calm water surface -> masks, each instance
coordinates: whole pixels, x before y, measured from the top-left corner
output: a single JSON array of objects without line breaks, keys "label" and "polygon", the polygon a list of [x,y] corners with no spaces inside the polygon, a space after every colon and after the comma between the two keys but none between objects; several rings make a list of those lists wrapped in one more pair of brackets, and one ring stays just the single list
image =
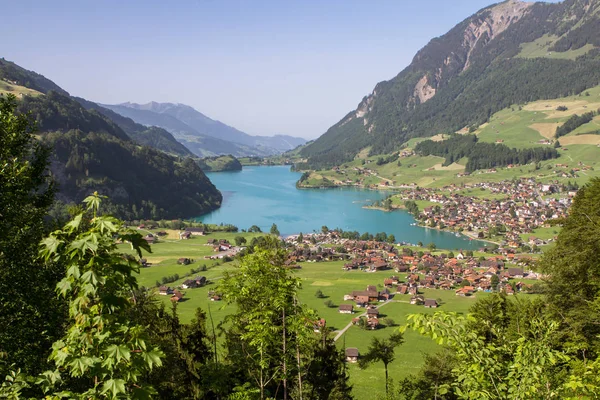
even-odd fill
[{"label": "calm water surface", "polygon": [[203,222],[212,224],[231,223],[244,230],[255,224],[267,233],[273,223],[277,224],[281,235],[286,235],[319,231],[323,225],[344,230],[373,233],[383,232],[394,234],[397,241],[404,241],[410,243],[426,243],[434,242],[438,248],[457,249],[474,249],[484,246],[481,242],[468,240],[464,237],[457,237],[453,234],[411,225],[415,221],[411,215],[403,211],[386,212],[361,208],[366,204],[385,198],[388,192],[383,192],[348,188],[330,189],[296,189],[295,184],[302,173],[292,172],[288,166],[262,167],[245,167],[241,172],[220,172],[207,174],[216,187],[223,193],[224,199],[220,209],[200,217]]}]

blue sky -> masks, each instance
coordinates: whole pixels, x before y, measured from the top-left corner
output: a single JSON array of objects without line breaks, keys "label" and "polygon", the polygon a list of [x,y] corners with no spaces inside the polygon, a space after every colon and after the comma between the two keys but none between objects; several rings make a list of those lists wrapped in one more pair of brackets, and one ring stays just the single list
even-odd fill
[{"label": "blue sky", "polygon": [[377,82],[392,78],[409,64],[414,54],[432,38],[443,34],[463,19],[492,2],[488,0],[355,1],[351,0],[253,1],[205,0],[154,1],[150,0],[46,1],[19,0],[3,4],[3,34],[0,43],[3,57],[46,76],[74,95],[104,103],[160,101],[189,104],[205,114],[251,134],[269,135],[280,133],[309,138],[318,137],[357,105],[365,94],[370,93]]}]

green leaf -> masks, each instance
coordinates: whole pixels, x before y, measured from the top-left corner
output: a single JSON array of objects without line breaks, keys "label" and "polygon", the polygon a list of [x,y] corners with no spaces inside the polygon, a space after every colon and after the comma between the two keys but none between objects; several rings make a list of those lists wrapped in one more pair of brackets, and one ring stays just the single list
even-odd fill
[{"label": "green leaf", "polygon": [[113,358],[117,363],[124,359],[129,361],[131,356],[131,352],[126,346],[120,345],[111,345],[104,351],[108,358]]},{"label": "green leaf", "polygon": [[68,232],[72,233],[78,230],[81,224],[83,216],[83,214],[78,214],[78,215],[65,225],[65,230],[70,231]]},{"label": "green leaf", "polygon": [[43,239],[41,243],[43,247],[40,251],[41,255],[47,260],[48,259],[57,252],[59,245],[63,242],[53,235],[51,235],[44,239]]},{"label": "green leaf", "polygon": [[161,357],[165,355],[164,354],[156,349],[152,350],[154,351],[146,352],[142,353],[144,361],[148,366],[150,370],[151,369],[152,369],[155,364],[158,368],[159,367],[163,364],[162,363]]},{"label": "green leaf", "polygon": [[122,379],[111,379],[104,382],[101,394],[105,394],[110,391],[112,398],[117,398],[118,394],[125,393],[125,381]]},{"label": "green leaf", "polygon": [[57,285],[57,292],[58,290],[60,294],[64,296],[66,295],[66,293],[70,291],[72,287],[71,283],[67,278],[63,278]]},{"label": "green leaf", "polygon": [[83,376],[88,369],[94,364],[92,357],[80,357],[72,360],[68,365],[71,370],[71,375],[76,377]]},{"label": "green leaf", "polygon": [[117,229],[113,222],[108,218],[103,217],[97,219],[96,224],[99,228],[101,233],[103,233],[108,232],[113,233],[117,231]]},{"label": "green leaf", "polygon": [[97,285],[98,283],[98,279],[95,273],[95,272],[90,270],[90,271],[85,272],[81,277],[81,280],[85,282],[93,285]]},{"label": "green leaf", "polygon": [[70,266],[67,271],[67,277],[73,276],[76,280],[77,279],[80,277],[80,270],[78,265],[76,264],[74,264]]}]

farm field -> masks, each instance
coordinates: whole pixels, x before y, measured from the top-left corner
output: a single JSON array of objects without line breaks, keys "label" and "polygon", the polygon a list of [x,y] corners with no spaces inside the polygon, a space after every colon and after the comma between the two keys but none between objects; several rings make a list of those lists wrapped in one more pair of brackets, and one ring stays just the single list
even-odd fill
[{"label": "farm field", "polygon": [[[204,256],[213,254],[211,247],[204,244],[211,238],[226,239],[232,242],[236,236],[243,236],[248,240],[260,234],[240,233],[216,233],[206,236],[201,236],[188,240],[168,240],[152,245],[152,253],[145,256],[152,265],[142,269],[138,278],[140,285],[151,287],[164,276],[189,273],[190,269],[206,265],[207,269],[194,275],[206,276],[212,283],[200,288],[183,290],[186,299],[177,305],[182,322],[190,323],[198,306],[211,315],[216,327],[232,310],[232,306],[227,306],[222,302],[210,302],[207,293],[216,288],[225,271],[235,270],[236,261],[225,263],[212,260],[204,260]],[[343,262],[339,262],[301,263],[301,269],[293,271],[301,280],[300,301],[318,312],[331,330],[340,330],[347,326],[353,318],[363,313],[360,308],[352,315],[338,313],[339,304],[353,304],[343,300],[344,295],[356,290],[365,290],[367,285],[376,285],[381,291],[384,278],[394,275],[394,270],[369,273],[356,270],[342,271]],[[408,314],[421,312],[432,313],[436,310],[409,304],[410,295],[398,295],[380,308],[380,321],[393,321],[395,326],[379,328],[373,331],[351,326],[337,341],[338,348],[357,347],[361,353],[365,353],[372,337],[387,337],[404,325]],[[390,376],[396,381],[419,371],[423,361],[423,355],[436,350],[437,346],[434,342],[408,329],[405,333],[405,343],[398,348],[396,360],[390,366]],[[351,382],[355,384],[355,398],[372,398],[384,393],[383,378],[384,374],[383,365],[374,364],[363,371],[351,363],[349,367]],[[489,295],[481,292],[472,297],[456,297],[453,291],[424,289],[422,294],[427,298],[438,299],[442,305],[437,310],[465,313],[477,299]],[[180,257],[192,258],[194,262],[186,267],[175,264]],[[169,296],[157,296],[167,307],[171,307]],[[168,286],[177,287],[187,278],[181,278]],[[120,245],[120,251],[131,253],[126,245]],[[318,289],[326,296],[322,299],[315,296]],[[326,305],[327,301],[333,302],[333,308]]]}]

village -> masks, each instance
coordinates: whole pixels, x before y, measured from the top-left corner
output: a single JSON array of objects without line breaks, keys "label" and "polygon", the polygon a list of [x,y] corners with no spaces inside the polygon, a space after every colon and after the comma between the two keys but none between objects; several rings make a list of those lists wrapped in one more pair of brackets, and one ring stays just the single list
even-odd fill
[{"label": "village", "polygon": [[339,238],[337,232],[331,231],[324,234],[306,234],[302,243],[298,243],[298,236],[291,236],[286,239],[287,244],[294,249],[289,253],[286,265],[291,268],[301,268],[297,263],[345,260],[342,270],[370,273],[392,271],[399,275],[393,275],[382,280],[383,290],[377,292],[371,284],[365,292],[358,292],[345,296],[344,300],[353,300],[358,308],[365,307],[371,302],[386,301],[395,294],[412,295],[411,304],[425,304],[425,300],[418,296],[420,288],[448,290],[455,290],[456,296],[469,296],[478,291],[500,291],[510,295],[522,290],[531,290],[531,286],[512,281],[523,277],[529,280],[541,278],[536,272],[526,270],[535,260],[530,256],[509,251],[487,257],[475,257],[472,251],[460,251],[456,254],[451,251],[434,255],[429,251],[423,250],[416,251],[408,247],[401,248],[393,244],[375,241],[358,241]]},{"label": "village", "polygon": [[[501,247],[518,248],[526,244],[531,247],[544,245],[548,242],[531,235],[524,241],[521,235],[531,233],[539,227],[548,226],[552,220],[565,218],[576,191],[563,185],[553,184],[538,184],[532,178],[494,183],[481,183],[470,185],[452,185],[439,189],[416,188],[402,193],[401,198],[406,201],[426,201],[434,204],[423,208],[415,218],[424,226],[464,233],[473,238],[486,239],[494,239]],[[463,195],[462,193],[466,190],[476,190],[487,191],[498,199]]]}]

